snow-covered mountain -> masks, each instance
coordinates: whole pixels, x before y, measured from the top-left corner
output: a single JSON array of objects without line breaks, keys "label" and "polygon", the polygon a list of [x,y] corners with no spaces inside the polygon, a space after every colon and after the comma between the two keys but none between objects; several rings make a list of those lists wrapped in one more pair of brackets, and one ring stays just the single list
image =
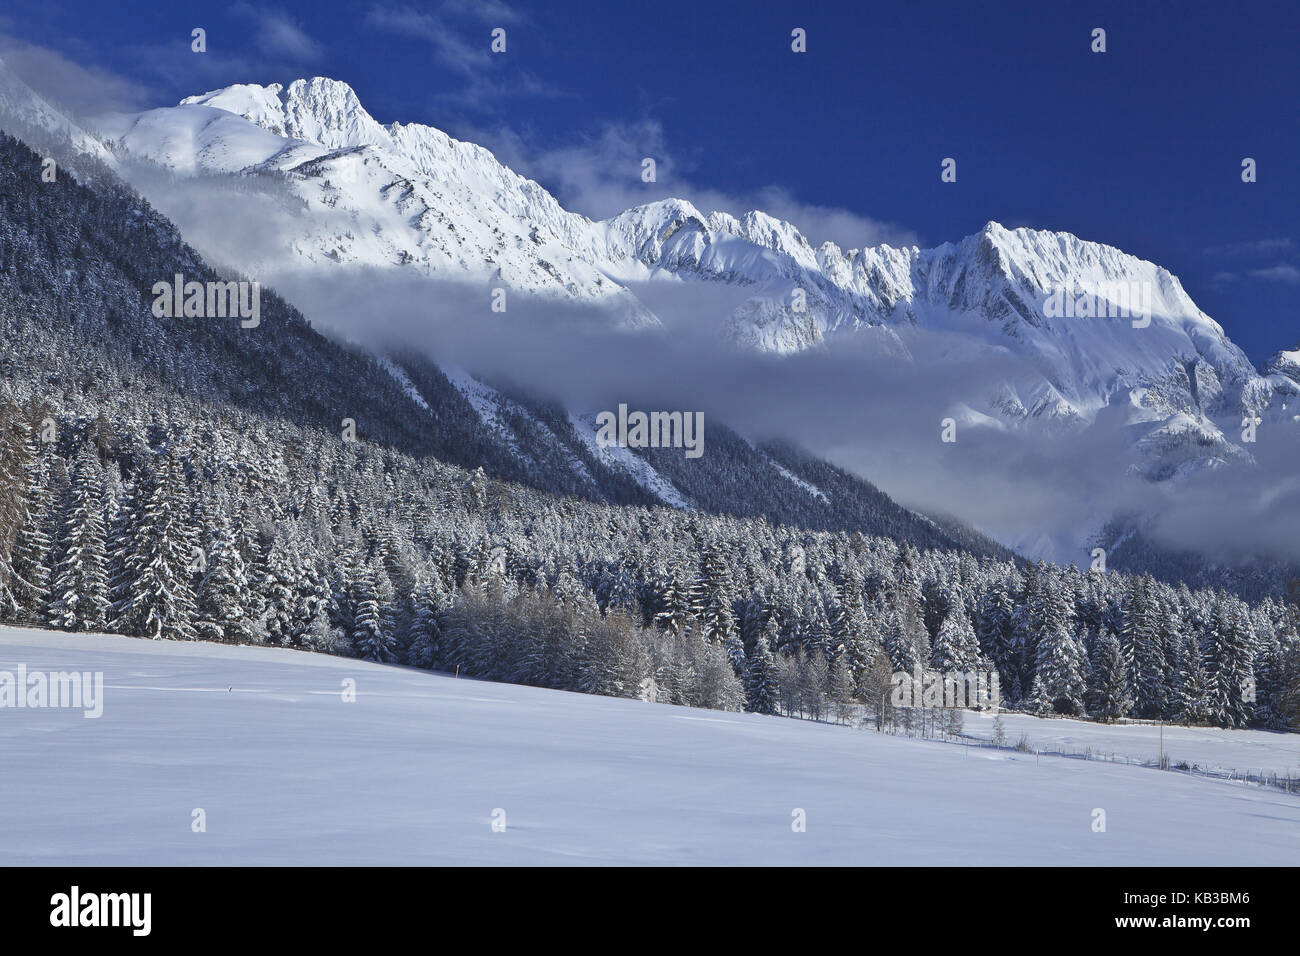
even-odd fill
[{"label": "snow-covered mountain", "polygon": [[56,143],[90,155],[102,163],[113,165],[112,157],[98,138],[89,134],[76,123],[44,98],[37,94],[0,60],[0,117],[4,122],[4,128],[13,135],[20,135],[40,146]]},{"label": "snow-covered mountain", "polygon": [[[301,205],[297,233],[274,260],[229,263],[258,275],[311,263],[413,268],[438,276],[495,282],[520,290],[610,307],[639,325],[658,323],[629,287],[640,281],[663,278],[734,285],[747,295],[725,325],[735,342],[786,353],[828,343],[863,326],[884,326],[905,338],[912,328],[962,334],[965,348],[1023,356],[1042,372],[1034,388],[1008,387],[972,399],[972,407],[1007,422],[1041,418],[1087,423],[1106,405],[1131,403],[1160,419],[1264,411],[1281,383],[1259,375],[1219,325],[1197,307],[1175,276],[1151,262],[1063,233],[987,226],[978,234],[931,249],[880,247],[844,250],[829,242],[814,247],[795,227],[756,210],[738,218],[675,199],[647,204],[600,222],[567,210],[539,184],[514,173],[486,150],[421,124],[378,124],[345,82],[318,77],[281,86],[238,85],[186,98],[176,107],[102,118],[95,124],[114,152],[150,159],[184,175],[221,174],[274,175]],[[1150,295],[1150,326],[1135,329],[1128,316],[1095,318],[1052,316],[1049,301],[1058,289],[1108,298],[1118,285]]]},{"label": "snow-covered mountain", "polygon": [[[1056,435],[1102,430],[1122,435],[1131,454],[1119,467],[1152,480],[1174,478],[1253,458],[1237,437],[1244,417],[1295,426],[1300,365],[1295,352],[1281,352],[1261,373],[1166,269],[1119,250],[1063,233],[987,225],[975,235],[930,249],[881,247],[845,250],[830,242],[814,246],[793,225],[756,210],[738,218],[675,199],[646,204],[599,222],[565,209],[543,186],[512,171],[481,146],[456,140],[431,126],[376,122],[345,82],[318,77],[280,85],[241,84],[185,98],[176,106],[88,121],[109,154],[163,167],[178,178],[254,184],[275,206],[277,242],[197,246],[209,258],[274,284],[279,276],[348,265],[489,286],[606,311],[615,326],[654,330],[663,322],[636,292],[650,282],[731,289],[742,303],[720,319],[730,344],[776,353],[835,348],[871,328],[873,348],[928,375],[930,362],[990,358],[989,368],[1016,367],[1017,374],[992,373],[951,409],[961,426]],[[1073,308],[1080,296],[1107,311],[1101,316]],[[1130,291],[1139,322],[1116,300]],[[22,94],[11,81],[9,98],[22,111]],[[472,378],[457,377],[474,405]]]},{"label": "snow-covered mountain", "polygon": [[291,241],[264,257],[228,263],[254,275],[273,275],[308,264],[329,268],[336,264],[412,268],[442,278],[505,286],[513,290],[605,307],[634,326],[657,322],[603,267],[591,221],[565,210],[546,190],[498,163],[487,150],[419,124],[381,126],[367,113],[347,84],[319,77],[282,86],[239,85],[183,100],[177,107],[100,118],[96,124],[113,151],[154,161],[182,175],[245,174],[269,177],[282,186],[293,220]]}]

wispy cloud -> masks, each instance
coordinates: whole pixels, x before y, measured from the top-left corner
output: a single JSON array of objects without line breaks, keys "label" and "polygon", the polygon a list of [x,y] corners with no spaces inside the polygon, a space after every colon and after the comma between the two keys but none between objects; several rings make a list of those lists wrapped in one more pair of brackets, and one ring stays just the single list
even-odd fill
[{"label": "wispy cloud", "polygon": [[25,83],[56,106],[79,118],[100,115],[106,112],[140,110],[157,104],[158,92],[145,85],[113,72],[94,66],[90,57],[71,58],[54,50],[26,43],[0,32],[0,58]]},{"label": "wispy cloud", "polygon": [[1265,268],[1251,270],[1250,275],[1254,277],[1291,284],[1300,284],[1300,269],[1293,265],[1283,263]]},{"label": "wispy cloud", "polygon": [[[1223,264],[1232,264],[1232,269],[1216,272],[1211,279],[1211,286],[1221,288],[1244,279],[1254,279],[1300,286],[1300,252],[1295,241],[1288,238],[1268,238],[1230,243],[1208,247],[1204,251],[1205,255],[1228,261]],[[1258,265],[1252,269],[1245,266],[1252,260],[1257,263],[1272,260],[1272,265]]]},{"label": "wispy cloud", "polygon": [[[814,245],[829,240],[847,250],[886,243],[900,247],[921,243],[914,230],[842,208],[803,201],[787,188],[776,184],[736,193],[703,186],[694,181],[695,161],[670,147],[662,122],[649,118],[634,122],[608,122],[560,147],[542,148],[515,130],[473,128],[462,134],[490,146],[503,162],[548,187],[567,208],[600,220],[639,205],[668,198],[687,199],[704,212],[721,211],[737,216],[757,209],[791,223]],[[655,182],[642,182],[642,161],[647,158],[655,159]]]},{"label": "wispy cloud", "polygon": [[257,48],[266,55],[304,63],[320,60],[324,53],[324,46],[307,34],[303,26],[282,9],[277,7],[255,6],[245,1],[232,6],[232,12],[253,22],[255,31],[254,42]]},{"label": "wispy cloud", "polygon": [[491,30],[526,23],[526,16],[499,0],[446,0],[439,4],[417,8],[410,5],[376,4],[367,11],[363,21],[367,27],[396,34],[428,44],[437,67],[462,77],[464,85],[455,89],[441,90],[433,97],[442,103],[490,112],[492,104],[506,98],[541,98],[564,95],[558,88],[521,68],[507,56],[491,53]]},{"label": "wispy cloud", "polygon": [[415,38],[427,43],[433,50],[437,65],[445,69],[471,76],[477,71],[487,67],[490,55],[486,34],[477,43],[471,43],[456,29],[449,24],[441,11],[418,10],[408,6],[397,7],[376,5],[367,12],[365,22],[367,26]]},{"label": "wispy cloud", "polygon": [[1258,257],[1290,254],[1296,251],[1296,243],[1290,238],[1271,238],[1236,242],[1208,247],[1203,251],[1207,256],[1226,257]]}]

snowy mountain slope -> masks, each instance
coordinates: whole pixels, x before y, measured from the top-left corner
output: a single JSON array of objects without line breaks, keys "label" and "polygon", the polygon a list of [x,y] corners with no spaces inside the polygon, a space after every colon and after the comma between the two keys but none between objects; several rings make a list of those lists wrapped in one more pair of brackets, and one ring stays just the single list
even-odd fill
[{"label": "snowy mountain slope", "polygon": [[667,505],[688,511],[694,507],[692,502],[632,449],[618,446],[601,447],[597,441],[597,429],[594,415],[580,415],[570,413],[569,420],[574,431],[589,449],[606,467],[628,474],[641,486]]},{"label": "snowy mountain slope", "polygon": [[1280,400],[1272,409],[1279,418],[1300,421],[1300,376],[1300,349],[1288,351],[1281,351],[1272,356],[1263,369],[1263,373]]},{"label": "snowy mountain slope", "polygon": [[348,85],[319,77],[282,86],[241,85],[186,99],[177,107],[99,118],[98,127],[115,151],[156,162],[180,174],[273,174],[297,203],[296,233],[285,247],[283,258],[231,263],[243,271],[270,277],[306,263],[328,266],[333,263],[414,268],[434,276],[507,287],[528,293],[598,305],[632,326],[657,325],[655,318],[586,256],[574,256],[574,242],[592,227],[586,218],[564,211],[548,192],[496,162],[486,150],[418,124],[382,127],[366,112]]},{"label": "snowy mountain slope", "polygon": [[256,167],[270,168],[296,164],[328,154],[327,150],[316,144],[275,135],[226,111],[202,105],[186,105],[175,108],[150,110],[139,114],[112,114],[98,117],[95,122],[98,132],[112,144],[115,152],[148,155],[161,165],[184,175],[233,173]]},{"label": "snowy mountain slope", "polygon": [[40,96],[35,93],[0,59],[0,124],[14,135],[24,135],[31,139],[40,139],[69,145],[73,149],[90,155],[109,166],[113,165],[112,157],[99,140],[88,133]]},{"label": "snowy mountain slope", "polygon": [[[479,383],[460,389],[427,357],[409,352],[380,358],[320,334],[289,304],[267,289],[261,296],[262,325],[254,332],[223,321],[178,321],[153,315],[149,291],[158,278],[182,273],[195,282],[220,278],[165,219],[103,167],[84,182],[69,176],[42,183],[41,156],[8,135],[0,139],[0,320],[5,342],[0,358],[5,388],[57,402],[62,382],[73,388],[92,381],[122,401],[151,409],[169,409],[173,400],[198,401],[333,436],[349,417],[364,442],[422,459],[485,473],[515,486],[515,493],[577,497],[623,507],[664,504],[625,471],[604,466],[574,430],[564,407]],[[719,515],[763,516],[770,522],[812,529],[894,533],[903,509],[861,479],[849,478],[827,505],[785,482],[721,426],[710,425],[710,453],[682,479],[669,479],[703,510]],[[908,524],[900,538],[919,548],[956,549],[1005,557],[1005,549],[979,537]]]},{"label": "snowy mountain slope", "polygon": [[[755,210],[742,217],[702,212],[684,199],[650,203],[597,223],[564,209],[544,188],[501,165],[490,152],[419,124],[380,126],[345,83],[319,77],[282,86],[239,85],[184,99],[181,106],[103,120],[103,132],[117,150],[185,172],[280,172],[309,211],[282,262],[237,262],[245,270],[267,274],[306,261],[416,267],[432,275],[464,277],[609,308],[635,326],[658,322],[626,286],[658,276],[735,285],[749,296],[727,321],[728,335],[738,343],[780,352],[798,351],[866,327],[889,327],[906,339],[913,328],[962,336],[958,351],[1019,356],[1037,373],[1029,383],[992,383],[988,394],[971,396],[969,406],[996,421],[1086,427],[1106,405],[1126,402],[1136,388],[1154,416],[1166,419],[1178,411],[1202,417],[1264,410],[1274,399],[1275,384],[1257,374],[1246,358],[1165,269],[1116,249],[1060,233],[988,225],[976,235],[932,249],[815,247],[792,225]],[[1051,317],[1047,302],[1057,290],[1107,297],[1120,284],[1150,296],[1150,326],[1135,329],[1128,318]],[[806,295],[806,311],[794,308],[795,290]]]},{"label": "snowy mountain slope", "polygon": [[829,503],[829,499],[822,490],[795,475],[769,455],[767,459],[782,477],[793,483],[813,497]]},{"label": "snowy mountain slope", "polygon": [[[273,242],[222,242],[218,261],[274,284],[278,277],[351,266],[515,291],[608,314],[617,327],[655,329],[661,321],[634,292],[642,282],[666,280],[686,289],[711,285],[737,290],[744,303],[724,318],[730,342],[779,354],[870,342],[869,353],[911,367],[921,388],[947,361],[988,360],[986,378],[960,397],[948,412],[964,427],[1032,437],[1086,434],[1117,437],[1126,449],[1114,472],[1162,482],[1255,460],[1237,437],[1244,416],[1295,428],[1297,384],[1286,363],[1261,375],[1168,271],[1124,252],[1063,233],[987,226],[975,235],[931,249],[881,247],[844,250],[828,242],[814,247],[794,226],[755,210],[742,216],[702,212],[684,199],[650,203],[598,223],[565,209],[542,186],[515,173],[478,145],[460,142],[427,125],[375,122],[346,83],[319,77],[279,86],[238,85],[187,98],[179,106],[99,119],[96,128],[114,154],[160,165],[183,179],[252,182],[279,213]],[[1150,324],[1136,329],[1129,316],[1055,316],[1048,305],[1059,290],[1110,302],[1117,287],[1149,297]],[[1087,533],[1074,527],[1051,529],[1051,539],[1070,539],[1062,554],[1076,554]],[[1100,512],[1084,523],[1095,529],[1111,516]],[[795,292],[806,295],[806,310],[795,309]]]},{"label": "snowy mountain slope", "polygon": [[[104,675],[103,714],[94,720],[73,709],[4,710],[0,738],[11,776],[26,783],[0,791],[4,863],[52,865],[295,864],[676,864],[1131,865],[1284,865],[1293,861],[1300,802],[1273,791],[1118,765],[980,751],[806,721],[692,709],[498,684],[287,650],[0,629],[0,669],[99,671]],[[1093,809],[1106,810],[1107,832],[1092,832]],[[190,829],[196,807],[205,811],[205,832]],[[806,832],[791,829],[796,808],[806,812]],[[1242,743],[1278,736],[1236,731]],[[345,703],[341,691],[355,680],[356,700]],[[94,794],[96,812],[84,813],[85,795]],[[1214,839],[1204,839],[1207,820],[1214,820]]]},{"label": "snowy mountain slope", "polygon": [[[980,554],[1006,553],[986,538],[954,521],[944,525],[899,505],[867,482],[786,445],[757,445],[717,423],[709,424],[709,453],[698,460],[687,460],[680,449],[600,448],[597,442],[593,413],[565,411],[523,397],[505,394],[458,366],[434,363],[407,353],[399,362],[389,357],[383,363],[406,392],[438,422],[446,418],[448,388],[471,408],[483,431],[492,436],[493,454],[508,457],[514,469],[503,472],[545,488],[565,487],[568,492],[632,503],[658,503],[674,508],[755,516],[829,530],[841,526],[874,531],[927,547],[958,547]],[[829,493],[813,480],[835,490]]]},{"label": "snowy mountain slope", "polygon": [[[539,469],[539,456],[535,452],[556,450],[565,455],[564,462],[580,483],[592,495],[598,494],[599,486],[588,464],[578,455],[566,451],[572,444],[572,436],[566,433],[559,435],[529,409],[476,378],[463,368],[441,363],[440,368],[450,382],[469,402],[486,428],[498,437],[503,447],[511,454],[534,469]],[[665,503],[677,507],[677,501],[660,498]]]}]

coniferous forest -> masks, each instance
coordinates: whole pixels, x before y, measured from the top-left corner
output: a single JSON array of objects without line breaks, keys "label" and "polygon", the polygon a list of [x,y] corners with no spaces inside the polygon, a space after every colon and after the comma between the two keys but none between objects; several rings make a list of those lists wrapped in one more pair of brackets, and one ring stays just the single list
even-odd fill
[{"label": "coniferous forest", "polygon": [[[838,481],[835,509],[721,494],[694,512],[653,505],[633,485],[595,469],[581,488],[559,484],[545,462],[509,460],[431,366],[410,365],[433,402],[423,417],[377,360],[327,340],[272,295],[258,330],[209,320],[157,320],[148,313],[149,287],[158,276],[217,277],[141,198],[104,176],[41,183],[38,155],[6,137],[0,156],[0,621],[149,638],[277,645],[582,692],[837,721],[864,704],[884,717],[894,672],[997,670],[1004,705],[1035,713],[1300,729],[1300,642],[1297,610],[1275,586],[1203,590],[1151,576],[1025,563],[973,532],[946,528],[903,510],[868,485],[789,449],[769,449],[793,467],[820,469],[819,486]],[[744,464],[722,460],[710,484],[721,488]]]}]

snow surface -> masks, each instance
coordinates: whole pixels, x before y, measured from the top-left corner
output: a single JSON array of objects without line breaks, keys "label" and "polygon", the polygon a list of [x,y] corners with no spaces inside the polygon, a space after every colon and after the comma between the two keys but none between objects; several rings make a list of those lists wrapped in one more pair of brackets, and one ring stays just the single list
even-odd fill
[{"label": "snow surface", "polygon": [[[180,105],[96,120],[102,143],[73,131],[77,144],[101,157],[120,156],[129,177],[137,159],[227,187],[246,178],[257,184],[274,242],[249,242],[210,220],[187,219],[187,202],[159,205],[208,258],[274,286],[347,268],[515,290],[566,306],[595,307],[615,328],[663,329],[661,319],[636,294],[656,280],[728,288],[744,303],[719,318],[732,342],[776,353],[870,345],[870,353],[914,365],[916,387],[939,386],[949,362],[990,361],[991,378],[961,395],[952,415],[966,427],[1053,437],[1090,432],[1088,440],[1125,442],[1114,473],[1173,482],[1228,464],[1249,466],[1255,459],[1234,440],[1244,414],[1293,429],[1300,420],[1300,351],[1281,352],[1260,372],[1165,268],[1118,249],[1064,232],[986,225],[978,233],[934,247],[843,249],[831,242],[814,245],[793,225],[756,210],[740,216],[701,210],[682,198],[651,202],[600,222],[566,209],[543,186],[511,170],[486,149],[422,124],[378,123],[346,82],[315,76],[285,85],[239,84],[183,99]],[[1130,316],[1088,317],[1056,314],[1046,304],[1060,289],[1116,303],[1120,288],[1149,293],[1150,324],[1135,329]],[[64,129],[70,123],[0,65],[0,123],[8,114],[45,129]],[[1038,556],[1064,562],[1091,546],[1079,528],[1100,526],[1113,516],[1099,508],[1045,533]],[[1014,547],[1028,540],[996,526],[985,530]],[[807,310],[792,307],[796,288],[806,294]]]},{"label": "snow surface", "polygon": [[[1284,375],[1260,376],[1219,325],[1194,304],[1177,277],[1150,261],[1067,233],[986,225],[979,233],[929,249],[880,247],[845,250],[828,241],[814,247],[793,225],[756,210],[739,217],[699,209],[683,198],[653,201],[597,223],[566,209],[541,185],[514,172],[485,149],[421,124],[378,124],[346,82],[316,76],[284,85],[237,84],[133,117],[106,117],[100,125],[113,150],[166,166],[181,174],[275,172],[270,183],[293,199],[290,238],[276,254],[246,249],[232,266],[270,281],[301,268],[409,268],[436,277],[504,285],[535,295],[600,306],[621,326],[648,328],[661,322],[632,289],[654,278],[728,285],[744,292],[745,302],[725,318],[728,337],[741,344],[779,353],[798,352],[868,328],[891,330],[889,354],[918,352],[921,364],[935,358],[923,345],[940,332],[947,361],[983,356],[1016,357],[1027,380],[994,383],[995,401],[971,394],[969,423],[1058,431],[1086,429],[1108,408],[1128,405],[1140,395],[1152,419],[1195,434],[1201,415],[1238,420],[1243,406],[1265,411],[1297,386]],[[1051,316],[1045,302],[1059,289],[1110,300],[1120,286],[1149,293],[1150,326],[1135,329],[1129,317],[1092,318]],[[1220,433],[1204,457],[1231,459],[1233,447]],[[791,307],[795,288],[807,295],[806,312]],[[1166,475],[1182,462],[1151,471]]]},{"label": "snow surface", "polygon": [[[0,744],[6,757],[5,786],[0,791],[0,862],[8,864],[122,865],[171,864],[872,864],[989,866],[1008,864],[1291,864],[1300,848],[1300,800],[1279,792],[1126,766],[982,751],[791,719],[714,712],[490,683],[280,649],[173,643],[0,628],[0,670],[100,670],[105,676],[104,716],[93,721],[74,710],[0,710]],[[339,695],[344,679],[356,680],[357,701],[346,704]],[[1092,832],[1093,808],[1107,810],[1107,832]],[[206,833],[191,832],[193,809],[206,811]],[[807,832],[792,832],[794,809],[807,812]],[[492,831],[496,808],[506,811],[506,831]]]},{"label": "snow surface", "polygon": [[595,422],[597,413],[578,414],[570,413],[568,417],[572,428],[594,457],[607,467],[630,476],[637,484],[671,507],[681,510],[692,510],[694,506],[692,501],[647,461],[628,448],[615,444],[601,445],[597,438],[599,430]]},{"label": "snow surface", "polygon": [[392,376],[409,398],[426,411],[433,411],[410,378],[407,371],[387,356],[380,356],[377,360],[381,366]]},{"label": "snow surface", "polygon": [[[1161,753],[1161,736],[1163,732],[1163,751],[1174,765],[1182,762],[1202,768],[1253,773],[1273,773],[1300,778],[1300,735],[1253,730],[1232,730],[1208,727],[1187,727],[1142,723],[1110,725],[1064,718],[1039,718],[1024,714],[1002,713],[1008,744],[1015,744],[1023,733],[1034,747],[1068,753],[1091,752],[1105,756],[1155,762]],[[965,716],[963,734],[987,741],[994,740],[993,716],[969,711]]]},{"label": "snow surface", "polygon": [[829,503],[829,497],[819,488],[794,474],[770,456],[765,454],[764,458],[780,475],[813,497]]}]

